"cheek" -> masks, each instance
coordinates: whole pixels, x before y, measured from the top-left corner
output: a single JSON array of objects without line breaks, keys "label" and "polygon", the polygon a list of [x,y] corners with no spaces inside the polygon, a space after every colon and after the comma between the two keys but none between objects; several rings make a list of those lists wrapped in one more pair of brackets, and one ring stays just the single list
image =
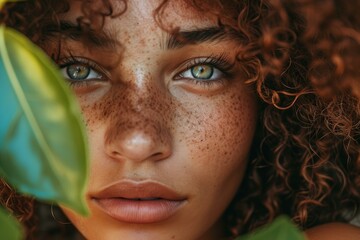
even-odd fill
[{"label": "cheek", "polygon": [[185,126],[181,134],[185,140],[191,160],[191,166],[189,170],[197,181],[204,180],[203,184],[208,185],[208,180],[213,180],[213,186],[221,187],[222,184],[228,184],[229,181],[237,185],[242,178],[246,165],[248,156],[256,126],[257,117],[256,110],[255,97],[245,94],[241,96],[234,94],[223,98],[203,102],[188,115],[182,126]]},{"label": "cheek", "polygon": [[76,95],[81,108],[82,116],[86,126],[86,128],[91,138],[91,133],[93,132],[96,127],[96,125],[100,122],[101,118],[101,111],[104,107],[104,103],[95,98],[91,95]]}]

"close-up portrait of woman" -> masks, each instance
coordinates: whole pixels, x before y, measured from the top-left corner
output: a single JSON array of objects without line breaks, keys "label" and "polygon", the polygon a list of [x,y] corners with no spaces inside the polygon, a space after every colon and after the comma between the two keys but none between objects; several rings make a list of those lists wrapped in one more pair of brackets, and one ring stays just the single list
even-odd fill
[{"label": "close-up portrait of woman", "polygon": [[0,203],[14,213],[26,229],[26,239],[75,239],[204,240],[235,239],[271,222],[281,215],[289,217],[295,226],[310,240],[360,240],[359,215],[360,197],[360,1],[356,0],[91,0],[29,0],[5,3],[0,13],[0,22],[22,33],[43,50],[56,64],[64,80],[75,95],[80,107],[88,138],[90,154],[89,178],[85,195],[90,216],[83,216],[61,204],[57,210],[66,220],[56,221],[60,230],[46,231],[44,215],[36,200],[17,193],[3,180],[0,185]]}]

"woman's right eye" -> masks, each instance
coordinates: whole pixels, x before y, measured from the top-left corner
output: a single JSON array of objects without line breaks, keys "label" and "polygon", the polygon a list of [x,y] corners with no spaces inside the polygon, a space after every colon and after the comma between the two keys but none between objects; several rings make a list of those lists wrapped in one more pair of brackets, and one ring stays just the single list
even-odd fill
[{"label": "woman's right eye", "polygon": [[102,75],[98,72],[92,67],[87,64],[81,63],[69,63],[62,67],[61,68],[61,72],[64,77],[71,82],[81,81],[98,80],[102,79]]}]

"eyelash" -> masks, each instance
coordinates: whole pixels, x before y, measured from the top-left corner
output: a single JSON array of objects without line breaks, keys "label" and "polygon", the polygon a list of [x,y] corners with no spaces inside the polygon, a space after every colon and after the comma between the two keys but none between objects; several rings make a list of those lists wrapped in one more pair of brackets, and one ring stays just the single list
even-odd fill
[{"label": "eyelash", "polygon": [[[203,87],[209,87],[220,84],[224,84],[226,80],[231,79],[233,75],[231,71],[234,65],[227,60],[226,56],[224,54],[216,56],[198,57],[186,61],[183,65],[185,65],[179,73],[173,78],[175,81],[184,79],[194,84],[199,85]],[[106,78],[106,75],[99,65],[85,58],[70,56],[70,57],[62,59],[59,64],[61,71],[65,70],[68,67],[77,64],[79,64],[90,68],[90,71],[93,71],[100,76],[99,79],[92,79],[98,81],[103,81],[103,78]],[[200,65],[205,65],[210,67],[220,72],[221,76],[216,79],[206,79],[184,77],[184,73],[197,66],[202,66]],[[85,87],[92,83],[91,79],[77,80],[73,80],[65,77],[71,87]]]},{"label": "eyelash", "polygon": [[[174,80],[178,80],[185,79],[195,84],[200,85],[207,87],[209,87],[215,84],[223,84],[227,79],[231,79],[233,75],[231,71],[234,65],[227,60],[226,56],[224,54],[217,56],[201,57],[197,57],[189,60],[185,63],[185,67],[174,77]],[[210,80],[208,79],[200,79],[184,77],[184,73],[191,70],[193,68],[197,66],[202,66],[200,65],[205,65],[215,69],[219,71],[224,76],[222,76],[217,79]]]},{"label": "eyelash", "polygon": [[[70,57],[62,59],[59,64],[61,71],[65,70],[67,67],[78,64],[87,67],[92,71],[96,73],[99,77],[98,79],[94,78],[93,80],[98,81],[103,81],[104,76],[106,79],[104,72],[99,65],[85,58],[82,58],[70,56]],[[90,85],[91,79],[85,80],[87,79],[81,80],[72,80],[69,78],[65,78],[67,82],[68,82],[70,86],[79,87],[86,87],[89,83]]]}]

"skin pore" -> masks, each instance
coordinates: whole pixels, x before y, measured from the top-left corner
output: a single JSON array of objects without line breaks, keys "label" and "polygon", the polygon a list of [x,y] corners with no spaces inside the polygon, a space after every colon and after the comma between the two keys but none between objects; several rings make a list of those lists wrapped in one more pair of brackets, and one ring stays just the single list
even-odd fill
[{"label": "skin pore", "polygon": [[[88,39],[105,37],[113,39],[107,42],[83,41],[75,35],[63,38],[58,63],[64,76],[68,80],[79,100],[87,127],[91,153],[90,179],[86,197],[91,213],[91,217],[85,218],[65,208],[64,212],[87,239],[221,239],[224,235],[224,227],[221,220],[222,215],[235,194],[242,180],[257,121],[257,100],[253,89],[245,84],[241,67],[235,62],[236,54],[240,50],[238,41],[219,30],[216,17],[205,15],[178,1],[173,1],[167,6],[164,21],[171,27],[178,27],[183,36],[191,38],[192,42],[180,43],[156,23],[152,12],[162,3],[158,0],[145,1],[135,0],[129,2],[125,13],[115,18],[106,18],[101,33]],[[162,214],[152,213],[146,206],[137,211],[124,209],[116,197],[133,199],[158,197],[156,195],[174,195],[179,204]],[[69,12],[60,17],[64,26],[71,29],[82,13],[79,1],[73,1]],[[48,47],[48,55],[54,55],[56,50]],[[143,196],[140,192],[146,192],[149,196]],[[151,205],[152,199],[144,199]],[[125,217],[120,212],[127,212]],[[156,211],[162,211],[160,206]]]}]

